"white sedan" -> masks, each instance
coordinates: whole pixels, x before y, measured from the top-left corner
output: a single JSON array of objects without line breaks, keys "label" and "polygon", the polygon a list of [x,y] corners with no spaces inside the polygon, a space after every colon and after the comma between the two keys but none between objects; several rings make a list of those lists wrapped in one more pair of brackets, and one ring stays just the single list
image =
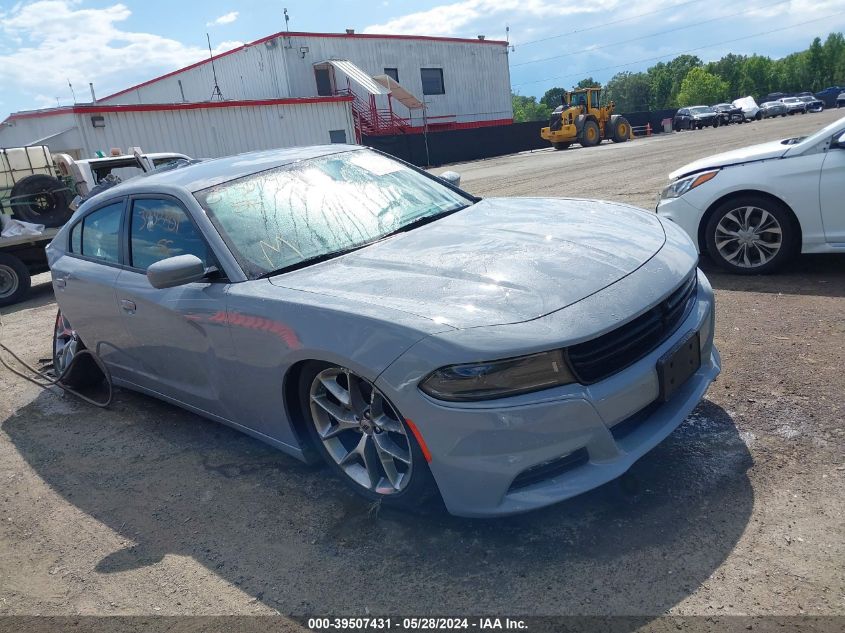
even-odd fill
[{"label": "white sedan", "polygon": [[845,253],[845,117],[809,136],[787,139],[744,148],[695,161],[670,174],[670,183],[662,190],[656,211],[659,215],[676,223],[694,240],[700,252],[706,252],[721,267],[731,272],[743,274],[771,273],[797,253]]}]

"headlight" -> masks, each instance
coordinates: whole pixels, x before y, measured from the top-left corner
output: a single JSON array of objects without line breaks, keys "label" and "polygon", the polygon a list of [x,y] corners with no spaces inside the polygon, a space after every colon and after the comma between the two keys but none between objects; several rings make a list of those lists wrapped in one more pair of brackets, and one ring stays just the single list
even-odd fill
[{"label": "headlight", "polygon": [[707,182],[713,178],[718,174],[719,170],[703,172],[679,179],[671,183],[661,191],[660,200],[680,197],[689,191]]},{"label": "headlight", "polygon": [[570,371],[564,358],[562,349],[525,356],[488,362],[446,366],[433,372],[420,383],[420,389],[427,394],[438,399],[450,401],[463,401],[484,400],[505,397],[575,382],[575,378]]}]

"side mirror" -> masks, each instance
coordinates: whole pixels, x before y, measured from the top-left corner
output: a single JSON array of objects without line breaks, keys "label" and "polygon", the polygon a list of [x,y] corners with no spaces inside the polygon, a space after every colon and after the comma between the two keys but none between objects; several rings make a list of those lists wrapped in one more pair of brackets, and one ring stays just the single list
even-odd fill
[{"label": "side mirror", "polygon": [[439,177],[451,185],[456,187],[460,187],[461,178],[460,174],[454,171],[447,171],[442,174]]},{"label": "side mirror", "polygon": [[203,280],[206,275],[205,265],[197,256],[190,254],[185,254],[164,259],[154,263],[148,267],[146,275],[152,287],[159,289],[165,289]]}]

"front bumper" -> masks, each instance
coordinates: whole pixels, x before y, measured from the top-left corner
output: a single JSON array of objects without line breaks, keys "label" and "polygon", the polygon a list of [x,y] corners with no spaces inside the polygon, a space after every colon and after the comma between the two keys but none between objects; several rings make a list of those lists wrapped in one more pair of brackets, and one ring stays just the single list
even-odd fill
[{"label": "front bumper", "polygon": [[[695,407],[720,371],[720,357],[713,344],[713,293],[705,277],[700,271],[697,299],[687,318],[667,340],[637,363],[594,385],[569,385],[520,397],[517,405],[505,405],[510,399],[465,405],[438,402],[414,389],[414,398],[404,397],[400,408],[419,428],[432,456],[430,468],[448,510],[457,516],[488,517],[525,512],[570,498],[616,478],[675,429]],[[692,330],[700,332],[701,366],[665,403],[657,403],[659,389],[656,360]],[[519,476],[574,453],[584,457],[572,467],[520,487],[512,486]]]},{"label": "front bumper", "polygon": [[[682,196],[674,198],[659,199],[656,208],[656,213],[662,218],[670,220],[684,231],[693,242],[700,253],[701,251],[698,235],[698,231],[704,212],[704,208],[700,208],[690,203],[690,198],[695,198],[691,191]],[[694,190],[698,194],[698,189],[708,186],[707,182]]]}]

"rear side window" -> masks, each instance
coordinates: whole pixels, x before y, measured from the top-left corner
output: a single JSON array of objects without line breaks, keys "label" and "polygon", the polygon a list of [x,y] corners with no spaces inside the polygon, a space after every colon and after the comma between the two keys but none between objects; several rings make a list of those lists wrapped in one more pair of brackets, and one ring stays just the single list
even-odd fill
[{"label": "rear side window", "polygon": [[174,201],[163,199],[138,199],[133,202],[130,226],[130,254],[132,267],[145,270],[152,264],[165,258],[187,254],[196,255],[207,266],[211,265],[207,245],[195,228],[184,209]]},{"label": "rear side window", "polygon": [[[120,230],[123,213],[124,203],[121,201],[97,210],[85,216],[80,223],[75,226],[71,235],[71,251],[96,259],[112,263],[119,263]],[[74,234],[77,230],[81,230],[81,235],[74,243]]]},{"label": "rear side window", "polygon": [[81,253],[82,249],[81,243],[82,231],[82,221],[79,221],[72,229],[70,235],[70,252],[75,253]]}]

